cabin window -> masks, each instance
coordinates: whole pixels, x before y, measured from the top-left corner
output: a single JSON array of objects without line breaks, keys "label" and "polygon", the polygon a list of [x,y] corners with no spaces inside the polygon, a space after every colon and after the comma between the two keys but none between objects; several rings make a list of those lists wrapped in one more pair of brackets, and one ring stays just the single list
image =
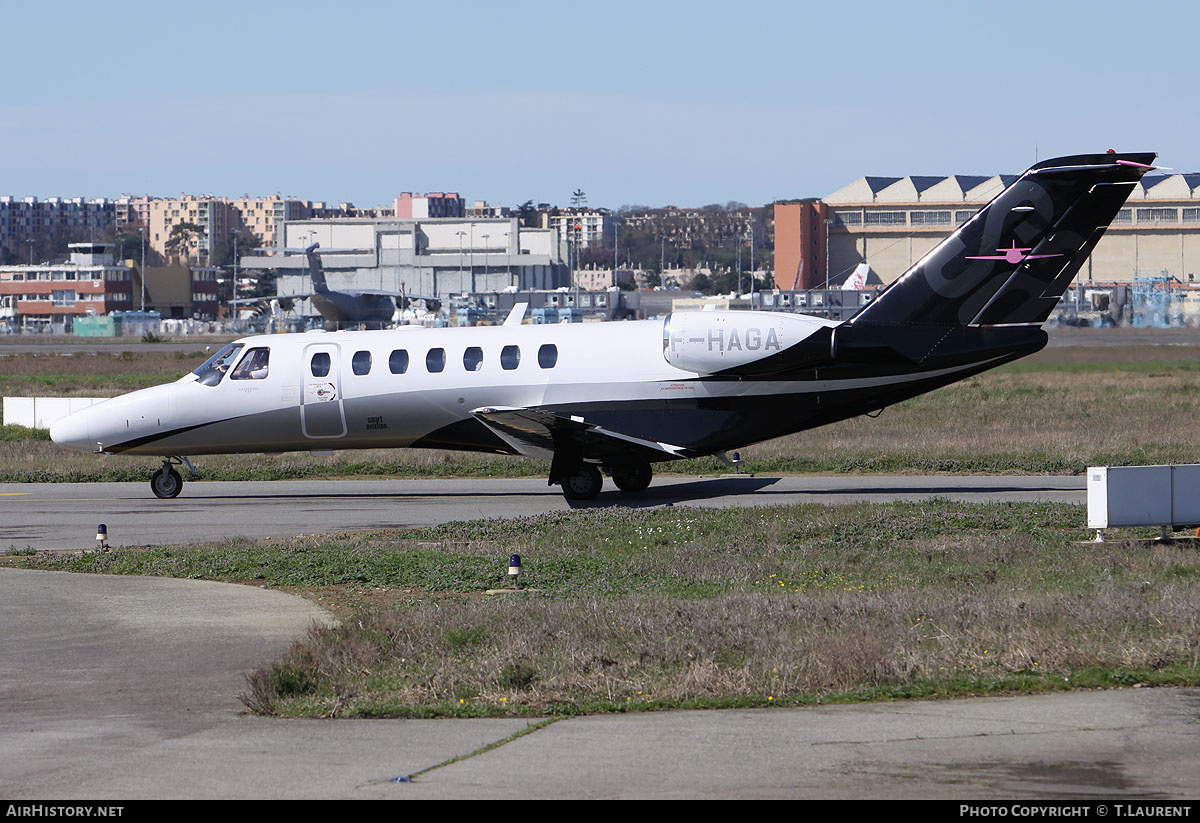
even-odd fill
[{"label": "cabin window", "polygon": [[389,358],[389,368],[392,374],[403,374],[407,371],[409,364],[409,356],[406,350],[401,349],[399,350],[393,350]]},{"label": "cabin window", "polygon": [[372,357],[370,351],[357,351],[352,358],[352,370],[355,375],[365,375],[369,373],[372,365]]},{"label": "cabin window", "polygon": [[215,386],[219,383],[242,349],[244,344],[236,343],[228,345],[215,354],[192,372],[198,376],[198,382],[207,386]]},{"label": "cabin window", "polygon": [[502,348],[500,360],[503,369],[508,370],[513,370],[517,368],[520,362],[520,350],[518,346],[514,345],[509,345]]},{"label": "cabin window", "polygon": [[464,368],[468,371],[477,371],[481,369],[483,361],[483,355],[481,347],[468,347],[465,351],[463,357],[463,362]]},{"label": "cabin window", "polygon": [[310,368],[311,372],[314,377],[325,377],[330,373],[331,361],[330,355],[326,352],[317,352],[312,357],[310,363]]},{"label": "cabin window", "polygon": [[269,348],[263,347],[251,348],[242,359],[235,370],[230,374],[231,380],[259,380],[267,378],[269,359]]},{"label": "cabin window", "polygon": [[557,348],[554,344],[544,344],[539,348],[538,355],[538,361],[540,368],[547,369],[553,368],[556,364],[558,355]]},{"label": "cabin window", "polygon": [[445,350],[441,348],[430,349],[427,355],[426,360],[427,370],[432,373],[438,373],[442,372],[445,366]]}]

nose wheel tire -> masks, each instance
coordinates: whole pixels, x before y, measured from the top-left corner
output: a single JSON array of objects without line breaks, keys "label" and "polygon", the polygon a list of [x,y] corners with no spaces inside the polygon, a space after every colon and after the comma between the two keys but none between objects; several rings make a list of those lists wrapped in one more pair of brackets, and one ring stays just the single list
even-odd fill
[{"label": "nose wheel tire", "polygon": [[183,481],[178,472],[168,466],[164,466],[154,473],[150,484],[153,492],[158,498],[167,499],[177,497],[182,489]]},{"label": "nose wheel tire", "polygon": [[593,464],[582,464],[574,471],[564,477],[561,484],[564,496],[569,500],[589,500],[594,498],[601,492],[603,480],[600,470]]}]

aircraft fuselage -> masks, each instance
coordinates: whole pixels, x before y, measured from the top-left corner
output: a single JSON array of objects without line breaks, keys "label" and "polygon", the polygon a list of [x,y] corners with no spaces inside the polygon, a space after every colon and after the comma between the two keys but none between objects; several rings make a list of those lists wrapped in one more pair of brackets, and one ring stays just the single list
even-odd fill
[{"label": "aircraft fuselage", "polygon": [[[540,409],[644,441],[670,445],[658,459],[716,453],[877,409],[996,363],[995,351],[952,363],[869,365],[839,358],[821,341],[818,361],[766,377],[743,378],[684,369],[667,362],[673,345],[710,369],[758,362],[843,325],[805,316],[762,312],[704,312],[689,316],[688,341],[670,340],[672,319],[606,323],[314,333],[254,336],[241,339],[228,371],[214,386],[195,376],[121,396],[66,419],[54,429],[54,440],[81,450],[153,455],[237,453],[360,448],[428,447],[519,453],[472,413],[481,408]],[[257,379],[235,379],[240,361],[261,348],[269,352],[268,372]],[[729,316],[742,325],[727,326]]]}]

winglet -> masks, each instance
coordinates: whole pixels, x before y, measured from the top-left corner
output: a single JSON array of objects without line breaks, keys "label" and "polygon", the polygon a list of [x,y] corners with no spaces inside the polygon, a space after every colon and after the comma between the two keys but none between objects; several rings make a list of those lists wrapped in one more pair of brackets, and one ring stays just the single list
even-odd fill
[{"label": "winglet", "polygon": [[513,306],[502,325],[507,327],[510,326],[519,326],[521,325],[529,305],[528,302],[516,302]]}]

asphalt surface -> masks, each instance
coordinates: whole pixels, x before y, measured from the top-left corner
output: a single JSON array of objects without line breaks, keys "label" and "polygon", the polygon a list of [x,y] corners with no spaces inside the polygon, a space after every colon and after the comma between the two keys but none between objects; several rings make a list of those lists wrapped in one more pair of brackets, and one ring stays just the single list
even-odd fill
[{"label": "asphalt surface", "polygon": [[[0,796],[14,799],[255,798],[754,798],[793,797],[1141,801],[1186,799],[1200,794],[1200,690],[1142,689],[1025,697],[757,710],[652,713],[565,719],[513,740],[530,722],[522,719],[458,720],[286,721],[249,716],[237,696],[246,690],[245,674],[281,653],[312,624],[329,618],[309,602],[276,591],[200,581],[79,575],[0,568]],[[349,482],[194,483],[176,501],[157,501],[142,484],[63,484],[0,487],[0,523],[5,539],[58,548],[92,545],[97,514],[104,514],[117,543],[132,544],[438,522],[450,518],[509,515],[567,508],[562,496],[533,480]],[[806,498],[826,502],[925,498],[1082,500],[1082,478],[842,477],[834,478],[737,478],[663,481],[633,505],[761,505]],[[615,491],[594,505],[631,505]]]},{"label": "asphalt surface", "polygon": [[609,482],[599,498],[583,504],[569,504],[556,487],[548,487],[544,479],[208,482],[186,482],[180,497],[164,501],[153,496],[148,483],[0,484],[0,549],[81,549],[94,547],[97,525],[106,524],[112,546],[165,545],[240,537],[259,538],[347,530],[427,526],[455,520],[533,515],[578,507],[729,506],[761,506],[808,502],[823,503],[914,501],[941,498],[972,502],[1019,501],[1085,503],[1085,478],[1045,476],[944,476],[804,477],[658,478],[647,492],[631,495],[616,491]]},{"label": "asphalt surface", "polygon": [[[1026,697],[755,710],[665,712],[565,719],[510,741],[530,723],[520,719],[456,720],[304,721],[266,719],[246,715],[237,695],[245,689],[244,673],[277,654],[323,614],[303,599],[252,587],[196,581],[64,574],[3,568],[0,575],[0,796],[10,800],[181,798],[960,798],[1040,801],[1080,798],[1108,802],[1192,799],[1200,792],[1200,690],[1136,689]],[[395,780],[425,771],[409,783]]]}]

